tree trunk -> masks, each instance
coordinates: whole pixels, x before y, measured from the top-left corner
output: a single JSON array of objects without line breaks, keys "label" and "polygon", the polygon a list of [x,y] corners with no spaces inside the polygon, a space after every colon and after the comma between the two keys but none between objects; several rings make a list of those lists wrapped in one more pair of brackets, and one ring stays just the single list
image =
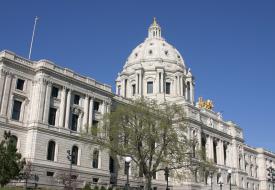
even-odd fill
[{"label": "tree trunk", "polygon": [[152,177],[149,173],[147,176],[146,174],[146,190],[151,190],[152,188],[151,189],[152,183]]}]

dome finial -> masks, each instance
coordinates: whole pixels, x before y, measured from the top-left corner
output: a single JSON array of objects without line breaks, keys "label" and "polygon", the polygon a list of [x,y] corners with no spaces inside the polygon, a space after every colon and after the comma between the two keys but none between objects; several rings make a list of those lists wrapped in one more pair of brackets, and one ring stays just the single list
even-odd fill
[{"label": "dome finial", "polygon": [[157,24],[156,17],[153,17],[153,25],[156,26],[157,26]]},{"label": "dome finial", "polygon": [[153,17],[153,22],[149,28],[148,33],[148,37],[151,38],[161,38],[161,29],[159,25],[156,20],[156,17]]}]

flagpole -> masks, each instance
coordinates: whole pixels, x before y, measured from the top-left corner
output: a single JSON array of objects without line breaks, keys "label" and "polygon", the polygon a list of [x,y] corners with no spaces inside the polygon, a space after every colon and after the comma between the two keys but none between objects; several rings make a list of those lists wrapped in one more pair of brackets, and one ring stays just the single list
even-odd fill
[{"label": "flagpole", "polygon": [[35,33],[36,26],[38,18],[36,15],[35,20],[33,30],[31,41],[29,52],[28,60],[29,59],[31,59],[32,47]]}]

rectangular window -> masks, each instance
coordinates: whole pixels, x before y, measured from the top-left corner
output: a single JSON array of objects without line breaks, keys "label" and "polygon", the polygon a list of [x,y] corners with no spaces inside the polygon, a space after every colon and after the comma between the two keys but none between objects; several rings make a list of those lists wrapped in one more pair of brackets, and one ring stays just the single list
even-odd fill
[{"label": "rectangular window", "polygon": [[21,79],[17,79],[16,89],[21,90],[23,90],[24,87],[24,83],[25,81]]},{"label": "rectangular window", "polygon": [[17,100],[14,100],[13,107],[12,115],[12,119],[15,120],[19,121],[20,117],[21,108],[22,102]]},{"label": "rectangular window", "polygon": [[134,83],[132,86],[132,95],[134,96],[136,93],[136,85]]},{"label": "rectangular window", "polygon": [[54,176],[54,172],[47,171],[47,176],[52,177]]},{"label": "rectangular window", "polygon": [[159,73],[159,93],[161,93],[161,73]]},{"label": "rectangular window", "polygon": [[49,112],[49,116],[48,121],[49,125],[53,125],[54,127],[55,123],[56,117],[56,113],[57,109],[53,108],[50,108]]},{"label": "rectangular window", "polygon": [[78,95],[74,95],[74,104],[79,105],[80,100],[80,96]]},{"label": "rectangular window", "polygon": [[170,82],[166,82],[165,89],[166,94],[170,94],[171,90],[170,87],[171,89],[171,83]]},{"label": "rectangular window", "polygon": [[147,82],[147,94],[152,94],[153,92],[153,82],[151,81],[149,82]]},{"label": "rectangular window", "polygon": [[72,119],[71,130],[73,131],[77,131],[78,124],[78,120],[79,116],[76,114],[72,114]]},{"label": "rectangular window", "polygon": [[59,89],[58,88],[53,86],[52,89],[51,96],[57,98],[58,96]]},{"label": "rectangular window", "polygon": [[98,112],[99,111],[99,107],[100,103],[98,101],[94,101],[93,110]]}]

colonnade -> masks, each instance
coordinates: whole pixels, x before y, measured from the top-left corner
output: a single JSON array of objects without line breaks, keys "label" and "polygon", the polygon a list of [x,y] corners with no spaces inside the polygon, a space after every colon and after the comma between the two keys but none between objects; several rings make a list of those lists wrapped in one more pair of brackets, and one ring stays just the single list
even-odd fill
[{"label": "colonnade", "polygon": [[[179,96],[184,96],[186,100],[192,103],[194,102],[194,86],[192,78],[185,78],[183,74],[181,73],[176,73],[175,75],[167,76],[166,75],[163,69],[157,69],[156,71],[156,75],[152,77],[153,81],[153,94],[165,94],[166,89],[166,82],[170,82],[171,83],[170,90],[170,95],[178,97]],[[123,77],[120,82],[119,80],[116,87],[116,93],[124,97],[131,97],[133,96],[133,92],[132,85],[135,85],[135,96],[141,96],[146,94],[146,85],[147,79],[146,79],[142,70],[136,70],[133,81],[131,81],[131,77]],[[150,75],[147,76],[150,77]]]},{"label": "colonnade", "polygon": [[203,137],[206,138],[205,145],[201,145],[204,146],[205,146],[206,154],[207,158],[208,158],[214,161],[216,164],[223,165],[231,167],[233,167],[233,162],[231,154],[232,154],[232,144],[231,144],[228,142],[218,138],[210,136]]},{"label": "colonnade", "polygon": [[0,85],[0,115],[6,117],[8,113],[8,108],[9,104],[11,97],[10,99],[11,91],[12,87],[15,80],[14,79],[14,75],[10,72],[3,70],[1,70]]},{"label": "colonnade", "polygon": [[[86,94],[82,97],[83,99],[83,103],[77,107],[73,109],[72,103],[74,91],[73,89],[66,86],[61,86],[63,87],[59,88],[60,92],[57,98],[60,103],[53,106],[57,108],[57,112],[55,126],[62,127],[70,130],[70,124],[71,114],[75,112],[78,116],[78,131],[84,131],[88,132],[88,128],[91,128],[93,124],[93,120],[95,119],[95,113],[94,108],[95,96],[92,94]],[[52,104],[53,98],[52,100],[51,94],[53,83],[41,77],[37,82],[34,83],[33,88],[33,108],[31,116],[32,120],[46,124],[48,123],[49,114],[49,110]],[[99,100],[101,103],[101,109],[100,113],[103,114],[110,110],[109,103],[105,100]]]}]

